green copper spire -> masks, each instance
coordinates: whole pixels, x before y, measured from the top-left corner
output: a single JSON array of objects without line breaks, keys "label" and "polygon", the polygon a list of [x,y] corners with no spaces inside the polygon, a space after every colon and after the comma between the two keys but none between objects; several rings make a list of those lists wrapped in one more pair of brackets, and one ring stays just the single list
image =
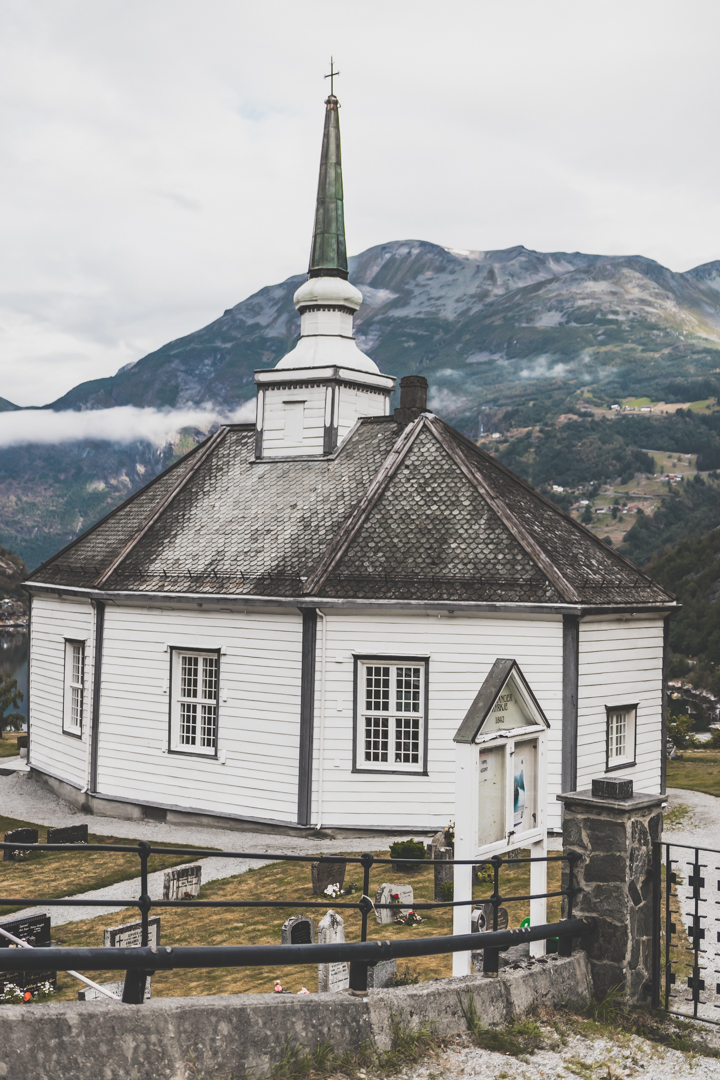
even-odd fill
[{"label": "green copper spire", "polygon": [[345,235],[339,118],[339,101],[332,91],[326,102],[326,112],[322,146],[314,232],[308,274],[309,278],[325,276],[348,278],[348,267]]}]

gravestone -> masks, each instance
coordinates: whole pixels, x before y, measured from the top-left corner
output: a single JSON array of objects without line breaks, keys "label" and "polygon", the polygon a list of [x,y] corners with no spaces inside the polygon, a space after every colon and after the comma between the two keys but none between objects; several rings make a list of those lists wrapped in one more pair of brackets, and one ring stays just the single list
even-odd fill
[{"label": "gravestone", "polygon": [[165,871],[163,882],[163,900],[181,900],[192,899],[198,896],[201,886],[202,867],[199,863],[194,865],[175,868]]},{"label": "gravestone", "polygon": [[445,846],[444,831],[438,831],[432,838],[430,842],[426,846],[427,857],[430,859],[435,859],[435,852],[437,849]]},{"label": "gravestone", "polygon": [[393,923],[398,914],[406,914],[413,906],[413,888],[409,885],[397,885],[384,882],[377,891],[375,904],[391,904],[394,893],[399,897],[398,901],[388,908],[376,909],[377,922],[381,924]]},{"label": "gravestone", "polygon": [[[33,993],[45,982],[50,982],[55,990],[57,982],[57,972],[50,970],[35,972],[26,972],[21,968],[23,949],[0,935],[0,948],[14,948],[17,954],[18,969],[0,973],[0,992],[4,992],[6,984],[13,984],[23,991],[27,990]],[[0,927],[34,947],[51,947],[51,920],[48,914],[37,914],[24,918],[0,923]]]},{"label": "gravestone", "polygon": [[[19,828],[10,831],[4,834],[4,843],[10,843],[14,842],[23,843],[38,843],[38,829]],[[32,853],[27,849],[3,848],[3,861],[10,861],[27,857]]]},{"label": "gravestone", "polygon": [[289,918],[283,925],[281,932],[281,944],[313,944],[315,941],[315,927],[314,920],[307,916],[301,915],[297,915]]},{"label": "gravestone", "polygon": [[[109,1005],[113,1004],[112,1000],[102,994],[97,989],[87,986],[78,991],[78,1001],[98,1001],[107,1003]],[[114,994],[120,999],[122,999],[124,984],[123,980],[113,981],[114,982],[99,983],[103,988]],[[151,979],[147,978],[145,993],[145,1000],[149,1000],[151,996]]]},{"label": "gravestone", "polygon": [[379,989],[387,986],[397,973],[397,963],[395,959],[378,961],[374,964],[369,964],[367,975],[367,985],[368,989]]},{"label": "gravestone", "polygon": [[346,871],[346,862],[339,861],[320,861],[311,863],[312,887],[314,895],[324,895],[326,888],[330,885],[338,885],[342,890]]},{"label": "gravestone", "polygon": [[[141,946],[142,932],[142,921],[133,922],[105,929],[103,947],[111,947],[124,948]],[[160,942],[160,916],[149,918],[148,933],[148,946],[158,946]]]},{"label": "gravestone", "polygon": [[[349,988],[349,977],[348,966],[346,962],[336,962],[318,965],[318,992],[332,992],[344,990]],[[345,942],[344,920],[331,909],[330,909],[320,922],[318,926],[318,944],[324,944]]]},{"label": "gravestone", "polygon": [[[472,911],[471,918],[471,932],[475,933],[484,932],[488,932],[493,930],[493,905],[490,903],[485,903]],[[499,931],[507,929],[509,921],[507,909],[499,906],[497,920],[497,930]]]},{"label": "gravestone", "polygon": [[88,844],[88,824],[81,824],[72,826],[59,828],[48,828],[47,833],[47,844]]},{"label": "gravestone", "polygon": [[449,847],[434,848],[433,857],[436,860],[433,867],[434,871],[434,900],[439,903],[445,899],[452,899],[452,897],[443,897],[442,892],[442,886],[446,884],[452,884],[454,880],[454,866],[452,862],[454,855],[453,849]]}]

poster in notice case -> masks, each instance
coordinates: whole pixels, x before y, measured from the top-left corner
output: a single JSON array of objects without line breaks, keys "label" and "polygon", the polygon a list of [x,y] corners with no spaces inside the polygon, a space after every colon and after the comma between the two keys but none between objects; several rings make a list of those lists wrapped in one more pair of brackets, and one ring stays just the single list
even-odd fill
[{"label": "poster in notice case", "polygon": [[537,740],[516,743],[513,759],[513,827],[516,834],[525,833],[537,827]]}]

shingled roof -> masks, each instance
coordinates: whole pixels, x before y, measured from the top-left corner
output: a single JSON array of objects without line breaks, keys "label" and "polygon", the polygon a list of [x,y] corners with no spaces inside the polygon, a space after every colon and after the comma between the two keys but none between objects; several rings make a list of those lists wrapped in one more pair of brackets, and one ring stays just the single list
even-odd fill
[{"label": "shingled roof", "polygon": [[33,573],[28,582],[115,592],[199,594],[302,598],[460,601],[609,606],[669,605],[673,596],[482,450],[431,413],[425,413],[403,428],[391,416],[361,419],[332,457],[255,461],[253,426],[225,426]]}]

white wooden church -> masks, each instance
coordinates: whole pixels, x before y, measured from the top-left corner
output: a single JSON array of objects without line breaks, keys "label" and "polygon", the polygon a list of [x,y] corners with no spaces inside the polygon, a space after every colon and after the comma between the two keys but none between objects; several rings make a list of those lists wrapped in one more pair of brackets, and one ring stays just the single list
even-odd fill
[{"label": "white wooden church", "polygon": [[497,657],[517,661],[547,720],[548,826],[560,828],[559,791],[588,787],[592,779],[617,770],[645,793],[664,791],[664,629],[675,598],[428,409],[426,380],[413,375],[402,380],[400,407],[390,412],[394,382],[354,343],[353,320],[363,296],[348,280],[344,227],[338,101],[331,92],[326,109],[314,234],[308,279],[294,294],[302,329],[297,346],[271,370],[257,371],[257,424],[223,427],[31,575],[29,763],[60,795],[95,812],[173,820],[189,815],[294,829],[437,831],[454,816],[455,734]]}]

